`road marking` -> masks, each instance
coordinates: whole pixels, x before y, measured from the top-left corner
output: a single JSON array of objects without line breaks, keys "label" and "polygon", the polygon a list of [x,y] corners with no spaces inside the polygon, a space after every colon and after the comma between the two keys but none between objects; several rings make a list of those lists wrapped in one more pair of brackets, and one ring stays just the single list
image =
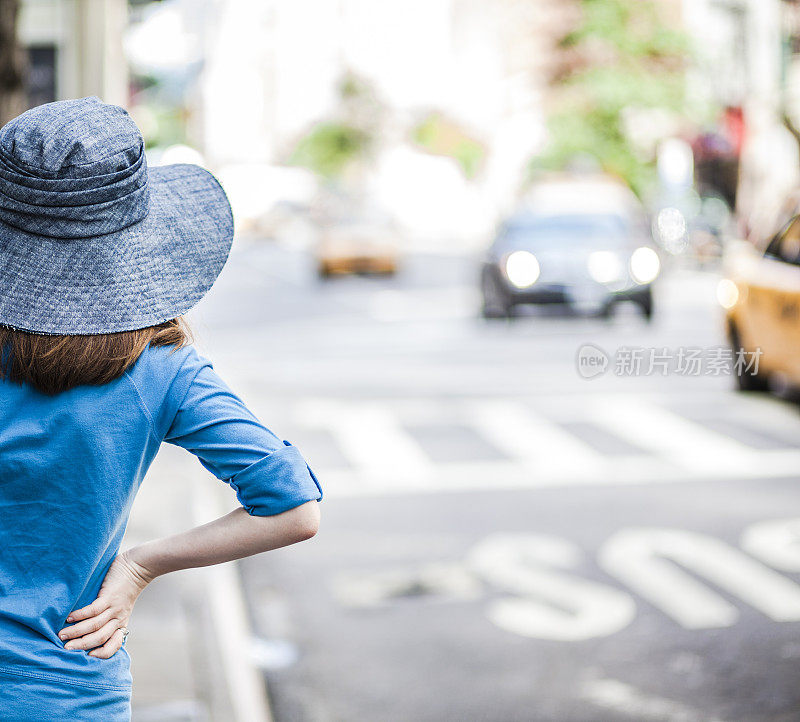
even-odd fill
[{"label": "road marking", "polygon": [[735,606],[685,572],[678,565],[707,580],[776,621],[800,621],[800,586],[717,539],[698,533],[677,529],[633,528],[617,532],[598,551],[598,562],[604,570],[624,583],[687,629],[720,628],[730,626],[737,621],[739,613]]},{"label": "road marking", "polygon": [[372,574],[354,573],[341,574],[332,581],[334,594],[343,606],[358,608],[379,607],[402,599],[421,598],[439,601],[465,601],[478,597],[483,591],[480,582],[460,564],[430,563],[416,569],[389,570]]},{"label": "road marking", "polygon": [[648,720],[668,722],[724,722],[720,718],[709,716],[705,713],[672,700],[650,694],[618,680],[605,678],[587,681],[581,687],[579,696],[601,708],[628,716],[639,722],[644,722]]},{"label": "road marking", "polygon": [[[520,533],[495,533],[484,538],[468,551],[463,561],[442,562],[370,572],[346,572],[333,580],[333,594],[343,606],[359,608],[383,607],[404,599],[443,603],[485,599],[487,618],[500,629],[528,638],[568,642],[611,636],[631,624],[636,614],[636,601],[626,590],[578,577],[575,572],[586,560],[579,546],[561,537]],[[597,564],[606,572],[688,630],[730,628],[739,618],[738,608],[694,577],[702,578],[777,622],[800,622],[800,585],[713,537],[681,529],[631,528],[618,531],[598,549]],[[800,520],[783,520],[751,526],[744,534],[754,540],[766,529],[771,532]]]},{"label": "road marking", "polygon": [[523,534],[495,534],[485,539],[468,554],[467,565],[480,577],[497,589],[517,595],[490,602],[487,615],[494,624],[507,631],[528,637],[560,641],[577,641],[610,635],[626,627],[634,619],[636,608],[632,598],[620,590],[562,573],[552,569],[572,569],[581,561],[582,553],[574,544],[560,538]]},{"label": "road marking", "polygon": [[403,430],[391,409],[385,405],[371,402],[361,403],[350,403],[321,400],[310,400],[299,405],[296,412],[297,419],[308,426],[326,428],[334,438],[345,456],[353,466],[365,486],[393,486],[398,483],[424,490],[433,475],[434,465],[410,434]]},{"label": "road marking", "polygon": [[577,477],[593,477],[607,469],[609,460],[575,437],[555,424],[539,416],[519,402],[500,400],[467,402],[465,406],[467,411],[467,422],[473,425],[487,440],[514,460],[535,471],[557,472],[568,462],[571,474]]},{"label": "road marking", "polygon": [[[596,425],[646,453],[605,455],[560,426],[566,417],[553,410],[557,423],[521,402],[507,399],[469,400],[398,399],[359,401],[310,398],[297,403],[294,418],[300,427],[325,429],[353,469],[316,467],[331,496],[364,496],[390,494],[454,492],[487,489],[553,488],[562,486],[676,483],[708,479],[757,479],[796,476],[800,465],[800,448],[758,449],[728,438],[647,400],[605,397],[569,410],[569,416]],[[476,461],[433,461],[404,426],[421,422],[432,425],[460,423],[471,428],[508,458]],[[305,450],[312,458],[314,450]]]},{"label": "road marking", "polygon": [[652,404],[633,399],[621,399],[617,397],[600,398],[594,398],[588,406],[588,411],[595,423],[638,446],[671,461],[690,472],[701,473],[725,473],[730,470],[753,467],[754,454],[752,448],[709,430],[699,424]]},{"label": "road marking", "polygon": [[749,527],[742,536],[741,545],[744,550],[770,566],[783,571],[794,572],[800,572],[800,518],[764,521]]}]

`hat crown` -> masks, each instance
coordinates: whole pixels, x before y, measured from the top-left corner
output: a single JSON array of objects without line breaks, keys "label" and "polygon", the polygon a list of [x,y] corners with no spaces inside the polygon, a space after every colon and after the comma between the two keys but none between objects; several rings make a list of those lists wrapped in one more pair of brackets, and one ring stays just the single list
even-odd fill
[{"label": "hat crown", "polygon": [[96,96],[44,104],[31,109],[13,119],[0,129],[0,152],[23,171],[35,176],[51,178],[73,178],[102,175],[123,170],[135,163],[142,153],[143,141],[138,128],[125,110],[118,106],[102,103]]},{"label": "hat crown", "polygon": [[36,107],[15,118],[0,129],[0,222],[33,234],[65,239],[87,238],[116,232],[144,219],[149,209],[148,171],[141,134],[125,110],[90,97],[76,100],[55,102]]}]

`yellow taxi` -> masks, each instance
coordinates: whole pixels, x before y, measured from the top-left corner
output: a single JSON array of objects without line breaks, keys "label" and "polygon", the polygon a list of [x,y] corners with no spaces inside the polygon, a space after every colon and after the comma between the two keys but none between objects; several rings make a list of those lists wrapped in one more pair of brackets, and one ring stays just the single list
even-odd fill
[{"label": "yellow taxi", "polygon": [[361,213],[350,215],[344,215],[328,219],[323,225],[316,250],[316,259],[318,274],[322,279],[336,275],[359,274],[393,275],[398,271],[400,242],[398,231],[392,222],[386,217],[376,213]]},{"label": "yellow taxi", "polygon": [[726,253],[725,276],[718,284],[717,299],[726,310],[727,333],[738,367],[734,366],[738,387],[743,390],[766,390],[770,379],[776,380],[781,387],[800,387],[800,198],[794,196],[788,213],[784,212],[778,231],[759,245],[743,241],[732,244]]}]

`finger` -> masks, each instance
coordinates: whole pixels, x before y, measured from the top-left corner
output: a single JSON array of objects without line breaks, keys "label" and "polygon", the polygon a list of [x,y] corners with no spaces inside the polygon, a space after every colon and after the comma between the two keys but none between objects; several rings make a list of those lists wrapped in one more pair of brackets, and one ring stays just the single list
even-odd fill
[{"label": "finger", "polygon": [[73,611],[67,618],[66,622],[77,622],[97,615],[109,607],[109,602],[103,598],[99,597],[89,605],[83,608]]},{"label": "finger", "polygon": [[93,650],[88,654],[91,656],[103,659],[107,659],[114,655],[122,647],[124,636],[122,629],[118,629],[103,646]]},{"label": "finger", "polygon": [[115,632],[123,625],[118,619],[114,618],[109,621],[98,630],[94,632],[73,640],[65,644],[65,648],[71,650],[89,650],[100,646],[107,642]]},{"label": "finger", "polygon": [[59,632],[59,639],[66,640],[77,638],[98,630],[105,624],[106,624],[113,615],[113,611],[109,607],[96,616],[80,622],[68,627],[66,627]]}]

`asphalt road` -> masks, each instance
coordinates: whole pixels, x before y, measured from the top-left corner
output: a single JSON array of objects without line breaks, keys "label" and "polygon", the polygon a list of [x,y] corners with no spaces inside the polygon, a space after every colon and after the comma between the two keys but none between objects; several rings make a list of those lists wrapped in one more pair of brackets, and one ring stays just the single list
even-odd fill
[{"label": "asphalt road", "polygon": [[[474,258],[414,255],[395,279],[349,278],[320,283],[304,253],[254,242],[240,247],[202,309],[200,336],[220,371],[272,429],[302,448],[325,488],[322,530],[314,541],[244,562],[243,575],[258,639],[253,650],[262,664],[278,722],[569,721],[800,721],[800,412],[787,400],[736,394],[715,359],[723,342],[713,274],[687,270],[668,273],[657,290],[656,318],[649,326],[631,310],[608,322],[537,313],[507,323],[478,320]],[[575,361],[586,344],[607,361],[604,374],[582,379]],[[674,368],[679,354],[700,350],[701,371]],[[653,349],[672,365],[649,368]]]}]

